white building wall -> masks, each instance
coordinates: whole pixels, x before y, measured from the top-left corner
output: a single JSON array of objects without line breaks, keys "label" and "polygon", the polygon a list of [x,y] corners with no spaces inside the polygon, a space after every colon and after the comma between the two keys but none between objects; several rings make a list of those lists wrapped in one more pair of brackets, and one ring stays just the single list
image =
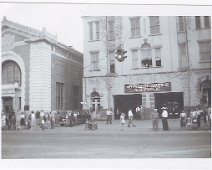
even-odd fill
[{"label": "white building wall", "polygon": [[38,42],[32,43],[30,45],[30,82],[30,90],[29,95],[30,93],[29,100],[30,110],[34,110],[34,111],[42,109],[42,110],[49,111],[51,110],[51,59],[51,46],[45,42],[40,41],[42,42]]}]

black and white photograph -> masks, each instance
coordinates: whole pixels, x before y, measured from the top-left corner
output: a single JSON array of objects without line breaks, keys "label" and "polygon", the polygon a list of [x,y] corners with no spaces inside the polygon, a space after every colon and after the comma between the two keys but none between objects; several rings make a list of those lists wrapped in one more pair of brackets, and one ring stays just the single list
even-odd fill
[{"label": "black and white photograph", "polygon": [[77,2],[59,1],[40,2],[32,1],[14,2],[0,1],[1,39],[1,157],[2,167],[11,168],[15,167],[32,168],[36,167],[71,168],[108,168],[139,169],[143,168],[164,169],[177,168],[194,169],[212,169],[211,162],[211,16],[212,4],[209,0],[205,3],[196,0],[192,3],[168,4],[152,4],[145,1],[119,2],[96,2],[89,3],[85,1]]}]

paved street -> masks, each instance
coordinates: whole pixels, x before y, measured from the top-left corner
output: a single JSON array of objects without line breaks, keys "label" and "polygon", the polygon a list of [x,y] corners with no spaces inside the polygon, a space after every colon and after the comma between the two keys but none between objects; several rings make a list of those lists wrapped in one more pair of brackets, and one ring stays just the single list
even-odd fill
[{"label": "paved street", "polygon": [[32,130],[10,131],[2,131],[2,158],[13,158],[17,159],[28,158],[211,158],[211,132],[203,128],[199,130],[195,130],[187,129],[181,130],[179,126],[179,120],[169,120],[170,131],[162,131],[160,121],[160,129],[156,132],[151,129],[151,120],[139,121],[135,121],[136,127],[129,128],[125,126],[125,131],[121,132],[121,126],[118,120],[115,120],[112,125],[107,125],[102,121],[98,121],[98,129],[94,131],[84,130],[85,125],[79,125],[75,127],[57,127],[54,129],[46,129],[44,132],[38,127]]}]

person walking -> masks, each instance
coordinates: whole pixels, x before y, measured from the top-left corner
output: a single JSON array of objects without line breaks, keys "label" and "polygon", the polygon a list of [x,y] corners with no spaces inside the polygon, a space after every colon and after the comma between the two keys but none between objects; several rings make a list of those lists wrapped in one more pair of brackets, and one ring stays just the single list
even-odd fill
[{"label": "person walking", "polygon": [[158,114],[157,109],[154,109],[151,116],[152,120],[153,130],[156,131],[158,130],[158,126],[159,112]]},{"label": "person walking", "polygon": [[54,129],[54,125],[55,121],[54,112],[50,112],[49,116],[50,120],[51,129]]},{"label": "person walking", "polygon": [[169,130],[168,123],[167,118],[168,120],[168,115],[167,108],[166,107],[162,107],[163,112],[162,113],[162,119],[163,129],[164,131],[168,131]]},{"label": "person walking", "polygon": [[128,127],[131,127],[131,124],[134,128],[135,126],[133,123],[133,115],[132,110],[131,108],[128,112],[128,119],[129,119],[128,123]]},{"label": "person walking", "polygon": [[137,104],[136,110],[135,108],[136,114],[136,116],[140,116],[141,110],[141,109]]},{"label": "person walking", "polygon": [[107,123],[106,124],[110,123],[111,125],[112,123],[112,114],[113,116],[112,107],[109,111],[109,108],[106,112],[107,118]]},{"label": "person walking", "polygon": [[25,115],[22,111],[20,117],[20,124],[21,126],[25,126]]},{"label": "person walking", "polygon": [[123,112],[120,117],[121,129],[121,131],[124,131],[125,118],[125,114]]}]

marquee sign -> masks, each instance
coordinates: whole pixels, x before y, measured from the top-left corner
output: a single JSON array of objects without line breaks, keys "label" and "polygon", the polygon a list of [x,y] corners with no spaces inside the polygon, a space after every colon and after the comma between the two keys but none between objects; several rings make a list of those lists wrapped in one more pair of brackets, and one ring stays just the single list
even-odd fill
[{"label": "marquee sign", "polygon": [[171,91],[171,82],[167,82],[163,83],[159,83],[143,84],[134,84],[136,85],[130,84],[125,84],[125,93],[134,93],[149,92],[158,92],[167,91]]}]

